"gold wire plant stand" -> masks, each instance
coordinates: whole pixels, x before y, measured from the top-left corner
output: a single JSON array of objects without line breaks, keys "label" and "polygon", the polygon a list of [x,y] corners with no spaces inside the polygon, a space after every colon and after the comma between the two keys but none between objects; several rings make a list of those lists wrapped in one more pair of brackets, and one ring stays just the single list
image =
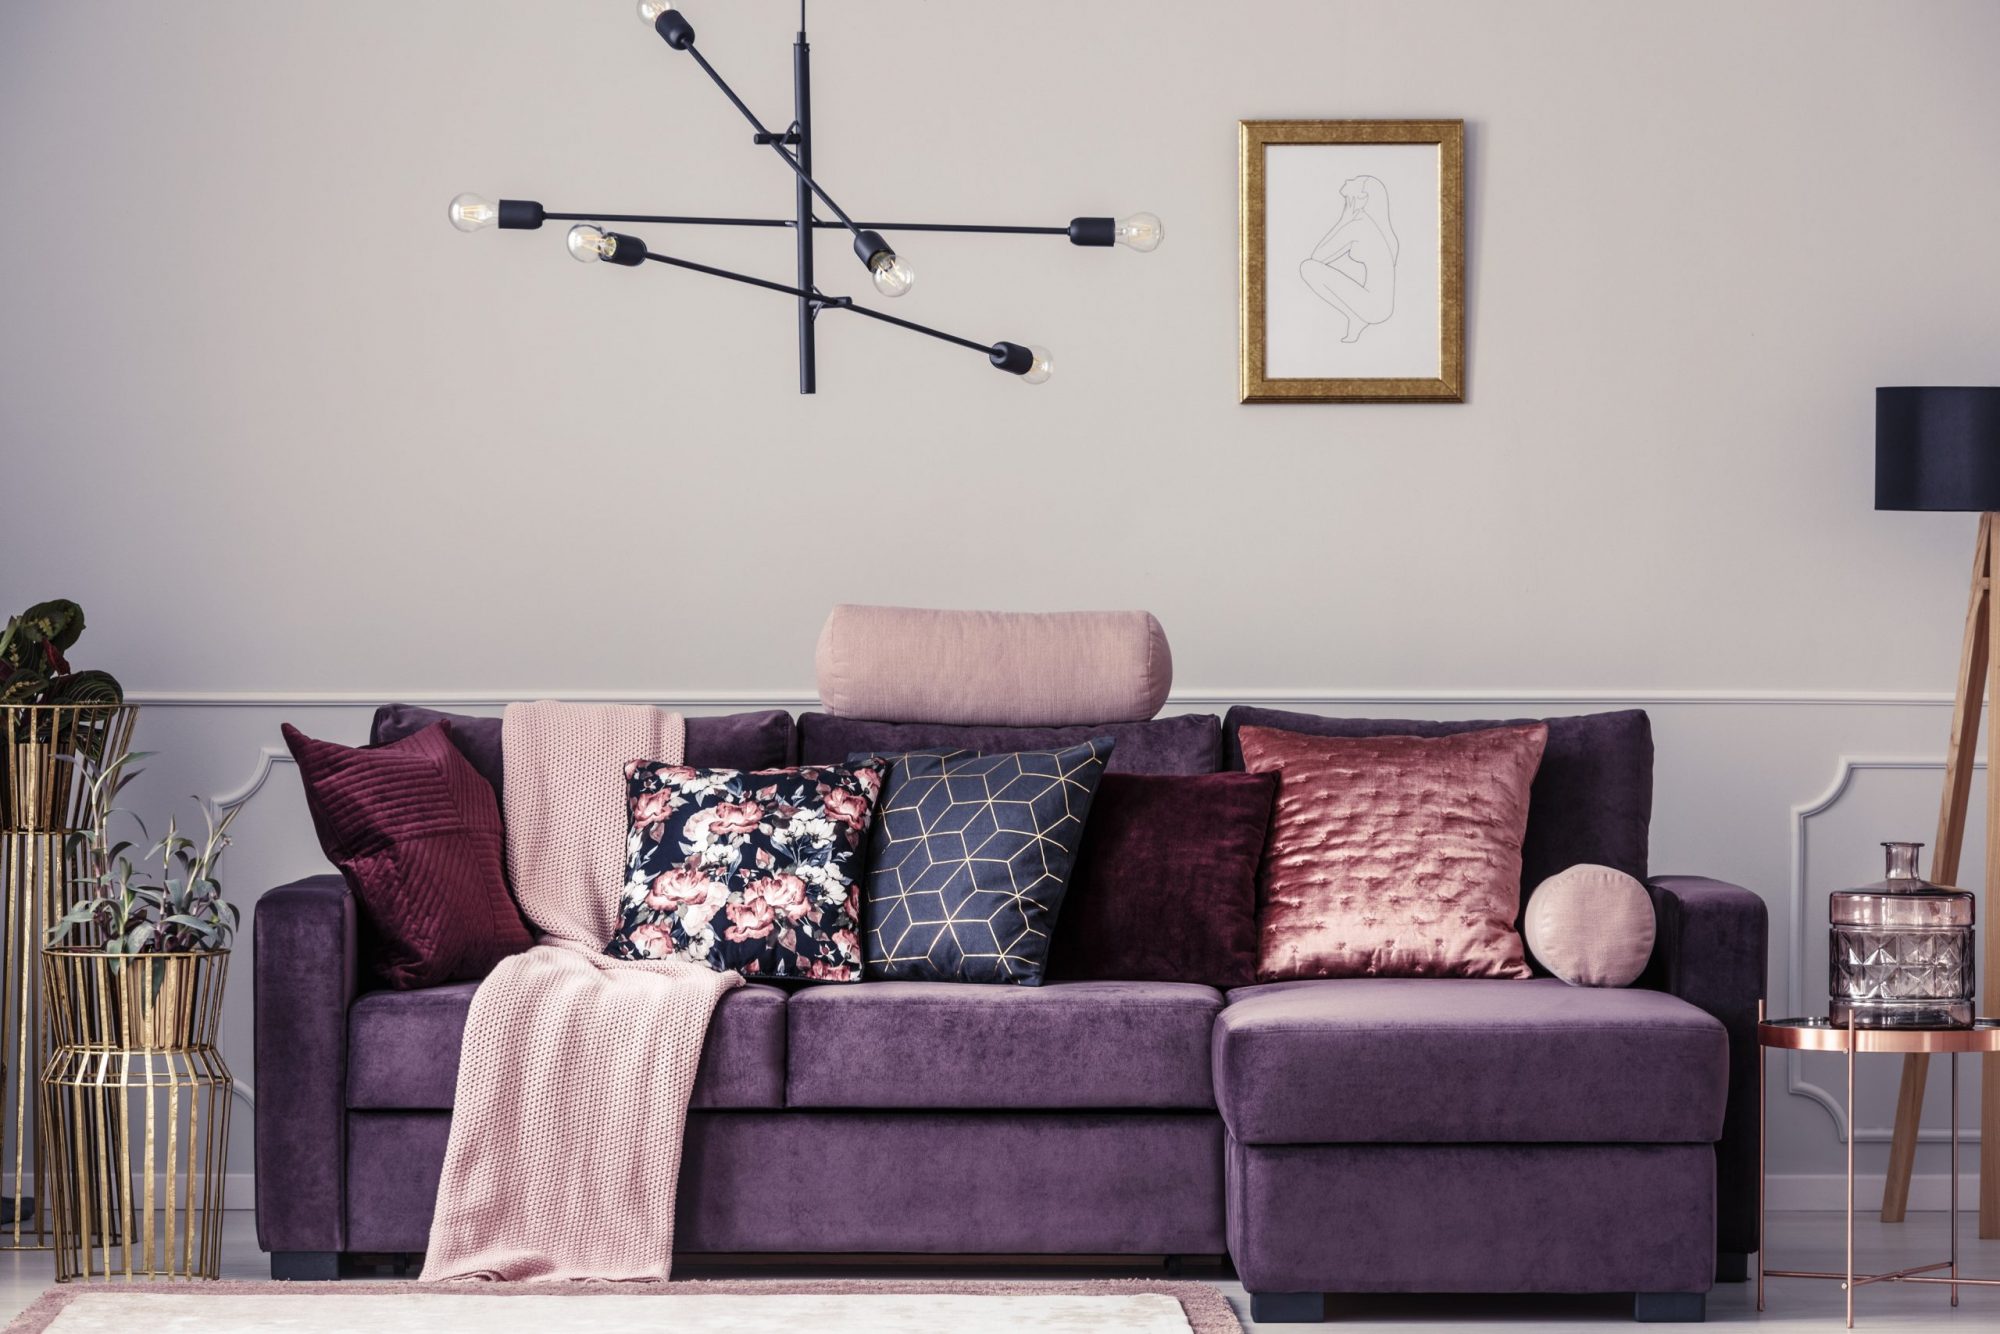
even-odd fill
[{"label": "gold wire plant stand", "polygon": [[215,1046],[229,951],[112,956],[81,948],[47,949],[44,973],[54,1050],[42,1079],[43,1124],[47,1134],[58,1283],[81,1278],[215,1279],[219,1272],[232,1077]]},{"label": "gold wire plant stand", "polygon": [[0,1167],[13,1183],[0,1198],[0,1250],[48,1250],[52,1231],[43,1188],[48,1160],[37,1132],[39,1101],[33,1090],[49,1050],[39,970],[48,927],[69,908],[78,860],[71,836],[88,825],[86,764],[109,763],[127,754],[138,708],[126,705],[0,705]]}]

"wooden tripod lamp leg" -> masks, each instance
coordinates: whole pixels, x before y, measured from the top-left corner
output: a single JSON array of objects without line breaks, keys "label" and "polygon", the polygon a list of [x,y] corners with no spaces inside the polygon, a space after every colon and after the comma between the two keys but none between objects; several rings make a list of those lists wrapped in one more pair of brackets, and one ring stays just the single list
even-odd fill
[{"label": "wooden tripod lamp leg", "polygon": [[[1985,879],[1979,890],[1976,920],[1984,928],[1985,946],[1980,968],[1979,1013],[1991,1015],[2000,1010],[2000,935],[1994,912],[1996,895],[2000,895],[2000,615],[1994,614],[1990,592],[1994,570],[1992,558],[1996,516],[1990,512],[1981,518],[1989,554],[1985,584],[1989,590],[1987,602],[1987,754]],[[1979,1206],[1979,1237],[2000,1239],[2000,1055],[1982,1055],[1980,1126],[1981,1136]]]},{"label": "wooden tripod lamp leg", "polygon": [[[1984,696],[2000,671],[2000,654],[1994,651],[1994,637],[2000,634],[2000,617],[1991,616],[1992,563],[1996,515],[1987,512],[1979,523],[1937,832],[1929,877],[1937,884],[1956,885]],[[1905,1057],[1881,1212],[1882,1222],[1902,1222],[1905,1216],[1929,1065],[1928,1054],[1912,1054]],[[1989,774],[1988,793],[1987,885],[2000,884],[2000,831],[2000,786]],[[2000,1113],[2000,1059],[1984,1059],[1985,1091],[1982,1107],[1982,1136],[1992,1133],[1990,1117]],[[1992,1194],[1996,1224],[2000,1227],[2000,1153],[1982,1153],[1982,1187],[1991,1180],[1993,1191],[1982,1189],[1982,1236],[1987,1235],[1985,1201]],[[1996,952],[1994,945],[2000,934],[1989,927],[1983,1012],[1994,1013]],[[2000,738],[2000,690],[1993,690],[1996,707],[1988,718],[1995,738]],[[1989,755],[2000,755],[2000,747],[1989,741]],[[1987,904],[1980,904],[1980,917],[1985,919]],[[1988,1162],[1997,1169],[1989,1179]]]}]

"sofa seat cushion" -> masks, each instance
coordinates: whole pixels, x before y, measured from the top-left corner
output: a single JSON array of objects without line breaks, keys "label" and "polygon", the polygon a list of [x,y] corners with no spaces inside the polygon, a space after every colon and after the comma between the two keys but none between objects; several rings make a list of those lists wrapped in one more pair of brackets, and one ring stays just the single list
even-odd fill
[{"label": "sofa seat cushion", "polygon": [[1245,1144],[1383,1143],[1711,1142],[1721,1138],[1728,1074],[1727,1034],[1716,1018],[1661,991],[1572,988],[1554,979],[1341,979],[1274,983],[1233,990],[1213,1032],[1213,1069],[1219,1107],[1234,1139]]},{"label": "sofa seat cushion", "polygon": [[[350,1109],[391,1110],[450,1110],[454,1103],[462,1036],[477,983],[467,983],[415,991],[377,991],[361,995],[350,1009],[347,1102]],[[783,1107],[786,1054],[785,993],[776,986],[751,983],[723,993],[713,1013],[696,1078],[691,1106],[712,1109],[762,1109]]]},{"label": "sofa seat cushion", "polygon": [[796,1107],[883,1109],[1212,1109],[1209,1036],[1223,1000],[1219,991],[1197,984],[1154,982],[1072,982],[1029,987],[919,981],[888,981],[798,990],[789,1000],[787,1104]]}]

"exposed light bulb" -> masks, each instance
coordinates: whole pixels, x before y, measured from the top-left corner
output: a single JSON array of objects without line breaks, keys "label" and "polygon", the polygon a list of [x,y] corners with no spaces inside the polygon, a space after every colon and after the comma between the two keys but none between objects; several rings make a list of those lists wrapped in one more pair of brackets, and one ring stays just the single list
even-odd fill
[{"label": "exposed light bulb", "polygon": [[637,9],[639,15],[648,27],[653,27],[662,13],[674,10],[674,5],[668,0],[640,0]]},{"label": "exposed light bulb", "polygon": [[568,250],[576,260],[587,263],[596,262],[613,253],[617,243],[600,230],[587,224],[578,224],[569,231],[567,241]]},{"label": "exposed light bulb", "polygon": [[453,199],[449,206],[449,217],[453,226],[462,231],[469,232],[493,225],[498,220],[498,207],[493,203],[473,193],[463,193]]},{"label": "exposed light bulb", "polygon": [[1163,223],[1155,214],[1141,212],[1119,220],[1116,227],[1116,242],[1140,252],[1150,252],[1158,247],[1164,235]]},{"label": "exposed light bulb", "polygon": [[892,298],[901,296],[909,291],[915,280],[915,273],[908,264],[893,252],[885,250],[877,253],[869,265],[874,286],[882,296]]},{"label": "exposed light bulb", "polygon": [[1051,377],[1053,366],[1052,354],[1044,347],[1031,345],[1029,349],[1033,358],[1030,368],[1019,377],[1024,384],[1040,384],[1046,382]]}]

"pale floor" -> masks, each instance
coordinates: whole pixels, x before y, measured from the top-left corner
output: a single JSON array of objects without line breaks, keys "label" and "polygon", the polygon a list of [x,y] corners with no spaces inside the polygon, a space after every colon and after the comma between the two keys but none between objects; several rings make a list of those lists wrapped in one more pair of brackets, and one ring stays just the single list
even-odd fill
[{"label": "pale floor", "polygon": [[[1349,1297],[1330,1300],[1328,1327],[1348,1331],[1452,1331],[1503,1326],[1513,1330],[1632,1331],[1629,1298],[1537,1298],[1513,1297]],[[1944,1331],[1984,1334],[2000,1329],[2000,1289],[1964,1288],[1956,1311],[1943,1287],[1883,1284],[1857,1290],[1857,1329]],[[1755,1311],[1755,1283],[1718,1285],[1709,1295],[1709,1327],[1726,1329],[1756,1326],[1826,1330],[1841,1329],[1843,1301],[1838,1282],[1768,1279],[1766,1312]],[[1857,1221],[1857,1265],[1865,1272],[1929,1262],[1947,1254],[1943,1213],[1911,1214],[1908,1223],[1890,1228],[1869,1217]],[[1772,1264],[1785,1268],[1839,1269],[1843,1262],[1842,1216],[1837,1213],[1783,1213],[1770,1216]],[[1044,1277],[1068,1279],[1133,1274],[1132,1270],[946,1270],[930,1267],[897,1271],[761,1268],[746,1270],[731,1266],[682,1276],[803,1277],[837,1272],[843,1277],[904,1274],[913,1277]],[[52,1259],[47,1253],[0,1253],[0,1319],[10,1319],[52,1283]],[[232,1210],[225,1222],[223,1278],[261,1280],[268,1276],[266,1257],[257,1249],[251,1213]],[[2000,1241],[1977,1241],[1975,1216],[1966,1214],[1961,1225],[1962,1273],[2000,1278]],[[1187,1277],[1213,1283],[1230,1298],[1249,1331],[1248,1304],[1239,1283],[1196,1268]],[[1267,1325],[1265,1331],[1302,1330],[1309,1326]]]}]

